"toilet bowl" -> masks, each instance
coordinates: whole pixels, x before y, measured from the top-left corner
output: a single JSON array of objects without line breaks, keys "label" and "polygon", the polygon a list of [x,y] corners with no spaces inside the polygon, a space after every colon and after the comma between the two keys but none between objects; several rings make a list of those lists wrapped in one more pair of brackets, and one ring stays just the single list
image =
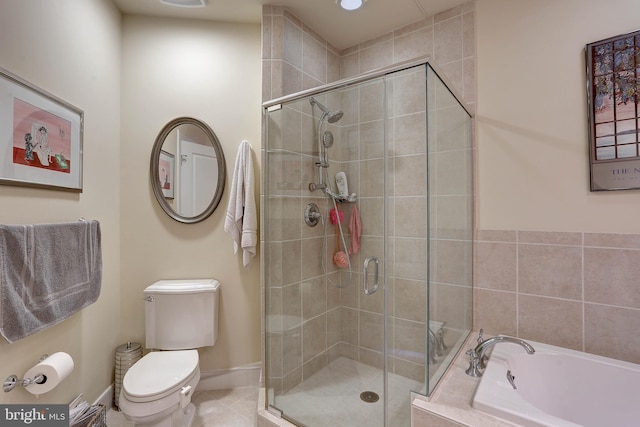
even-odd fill
[{"label": "toilet bowl", "polygon": [[212,279],[183,281],[159,281],[145,289],[145,323],[147,348],[167,351],[152,351],[133,365],[124,376],[118,406],[126,418],[137,426],[160,427],[189,427],[192,423],[196,407],[190,402],[200,378],[198,347],[213,345],[217,338],[218,282]]},{"label": "toilet bowl", "polygon": [[119,402],[119,407],[134,424],[155,427],[165,426],[169,427],[173,425],[186,426],[190,425],[195,409],[190,400],[200,378],[200,371],[198,365],[198,350],[181,351],[153,352],[148,354],[132,366],[125,376]]}]

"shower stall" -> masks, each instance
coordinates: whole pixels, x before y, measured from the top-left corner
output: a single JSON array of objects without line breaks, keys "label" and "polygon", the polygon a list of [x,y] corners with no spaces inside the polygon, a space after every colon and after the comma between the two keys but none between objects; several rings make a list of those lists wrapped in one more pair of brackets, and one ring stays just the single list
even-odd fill
[{"label": "shower stall", "polygon": [[380,70],[264,103],[263,186],[263,238],[264,264],[266,405],[268,410],[300,426],[410,426],[411,393],[429,395],[455,356],[472,327],[473,143],[471,115],[435,66],[425,59]]}]

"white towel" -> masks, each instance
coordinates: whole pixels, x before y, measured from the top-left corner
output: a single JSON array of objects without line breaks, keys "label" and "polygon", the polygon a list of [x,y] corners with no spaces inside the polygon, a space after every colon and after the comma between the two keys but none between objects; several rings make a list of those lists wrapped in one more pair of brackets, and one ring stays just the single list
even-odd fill
[{"label": "white towel", "polygon": [[258,241],[257,232],[257,214],[254,190],[254,176],[252,160],[252,148],[248,141],[243,140],[238,150],[232,180],[230,195],[224,225],[225,232],[230,235],[234,242],[234,253],[237,253],[239,246],[243,251],[243,265],[247,267],[255,255]]}]

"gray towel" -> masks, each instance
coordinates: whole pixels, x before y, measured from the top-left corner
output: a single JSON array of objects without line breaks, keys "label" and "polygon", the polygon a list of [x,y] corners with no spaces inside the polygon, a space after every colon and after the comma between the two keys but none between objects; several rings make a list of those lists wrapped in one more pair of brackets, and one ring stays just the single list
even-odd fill
[{"label": "gray towel", "polygon": [[86,220],[70,223],[23,225],[0,225],[0,333],[10,343],[56,324],[96,301],[100,293],[102,274],[101,236],[99,222]]}]

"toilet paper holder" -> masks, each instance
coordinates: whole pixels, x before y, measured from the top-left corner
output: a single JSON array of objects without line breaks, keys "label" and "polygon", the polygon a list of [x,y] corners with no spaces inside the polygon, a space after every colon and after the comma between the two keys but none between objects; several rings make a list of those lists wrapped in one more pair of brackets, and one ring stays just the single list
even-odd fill
[{"label": "toilet paper holder", "polygon": [[[11,375],[4,381],[3,386],[3,392],[9,392],[14,389],[16,385],[20,385],[26,387],[32,384],[43,384],[46,380],[46,376],[42,374],[38,374],[32,378],[28,378],[20,379],[15,375]],[[46,359],[49,355],[45,354],[38,360],[41,362]]]}]

